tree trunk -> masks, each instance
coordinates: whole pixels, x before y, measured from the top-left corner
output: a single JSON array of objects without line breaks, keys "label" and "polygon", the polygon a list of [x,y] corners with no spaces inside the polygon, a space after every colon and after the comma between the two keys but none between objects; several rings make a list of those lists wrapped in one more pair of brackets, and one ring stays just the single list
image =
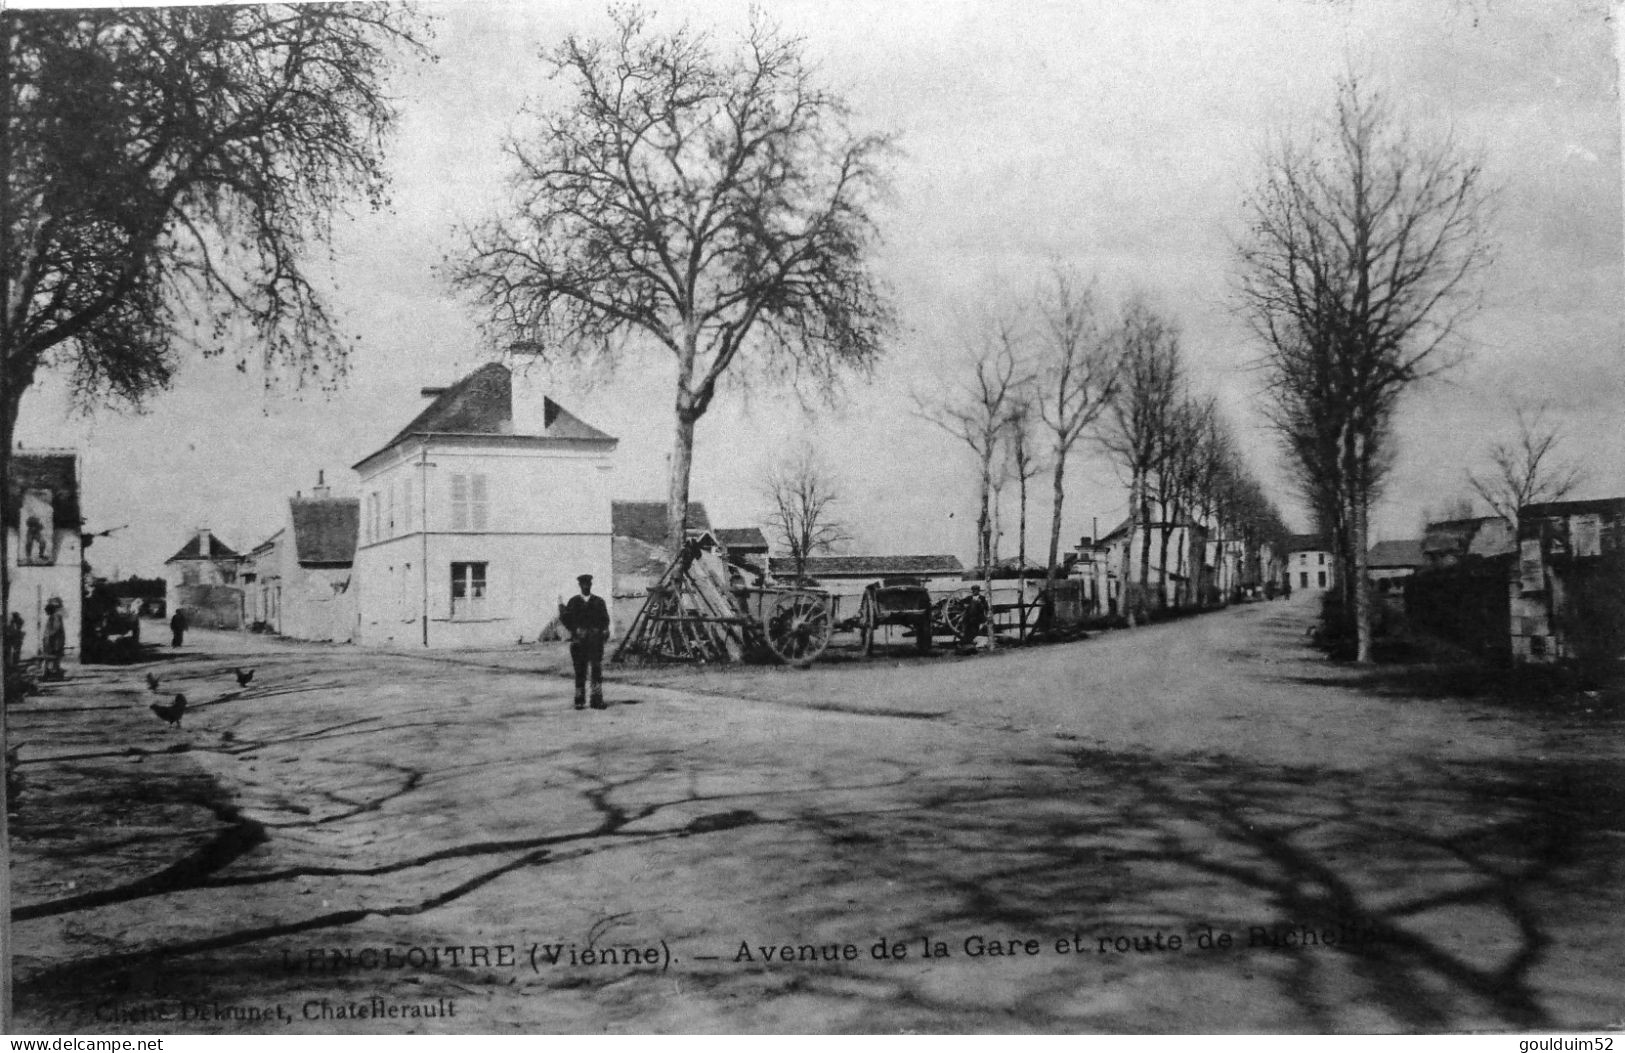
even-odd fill
[{"label": "tree trunk", "polygon": [[[1160,575],[1159,588],[1156,606],[1160,609],[1167,607],[1167,586],[1169,579],[1168,553],[1172,530],[1165,522],[1159,530],[1159,571]],[[1178,589],[1176,585],[1175,597],[1177,606]]]},{"label": "tree trunk", "polygon": [[1370,591],[1366,584],[1368,558],[1367,547],[1368,498],[1363,488],[1356,498],[1352,527],[1355,570],[1351,586],[1354,591],[1357,643],[1356,662],[1369,663],[1373,662],[1372,647],[1372,615]]},{"label": "tree trunk", "polygon": [[677,423],[670,469],[667,516],[667,542],[673,559],[681,552],[686,533],[690,478],[695,425],[697,417],[685,409],[680,398],[677,414]]},{"label": "tree trunk", "polygon": [[1053,494],[1052,513],[1046,574],[1046,589],[1052,588],[1054,582],[1059,560],[1059,551],[1064,495],[1064,479],[1065,455],[1058,455],[1053,477]]},{"label": "tree trunk", "polygon": [[979,503],[977,565],[984,568],[990,563],[990,513],[991,477],[988,462],[984,459],[982,467]]},{"label": "tree trunk", "polygon": [[1019,510],[1018,523],[1018,564],[1020,588],[1018,595],[1018,616],[1020,620],[1018,631],[1018,640],[1024,642],[1026,637],[1027,617],[1026,590],[1027,580],[1026,559],[1027,499],[1027,481],[1026,466],[1024,462],[1018,469],[1020,476],[1018,483]]}]

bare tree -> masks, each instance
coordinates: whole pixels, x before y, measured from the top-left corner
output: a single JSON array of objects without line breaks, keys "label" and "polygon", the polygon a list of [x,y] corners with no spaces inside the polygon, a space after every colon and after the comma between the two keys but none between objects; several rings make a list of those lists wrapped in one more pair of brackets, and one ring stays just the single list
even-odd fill
[{"label": "bare tree", "polygon": [[801,447],[793,454],[769,470],[763,482],[763,494],[771,505],[766,522],[786,548],[795,565],[796,577],[805,577],[807,558],[816,553],[830,551],[850,538],[843,523],[832,517],[832,506],[842,500],[829,470],[810,443]]},{"label": "bare tree", "polygon": [[[1150,548],[1147,535],[1152,521],[1152,489],[1167,466],[1170,436],[1175,424],[1175,416],[1184,387],[1184,369],[1177,328],[1143,301],[1133,300],[1126,306],[1115,336],[1120,343],[1121,373],[1099,441],[1127,477],[1129,485],[1129,534],[1122,573],[1124,613],[1131,627],[1144,616],[1150,576]],[[1131,567],[1134,539],[1141,539],[1138,582],[1133,582]]]},{"label": "bare tree", "polygon": [[977,459],[979,472],[978,565],[986,568],[991,564],[993,551],[993,496],[1001,465],[1001,450],[1007,434],[1007,417],[1028,376],[1019,351],[1016,327],[1008,317],[994,318],[979,344],[971,349],[968,376],[961,378],[949,393],[939,398],[927,398],[915,393],[916,414],[964,443]]},{"label": "bare tree", "polygon": [[1358,661],[1371,659],[1371,605],[1366,579],[1367,520],[1385,458],[1392,456],[1392,417],[1403,391],[1452,364],[1451,337],[1474,304],[1469,292],[1490,254],[1485,232],[1488,202],[1480,163],[1464,157],[1450,138],[1425,143],[1400,125],[1381,99],[1349,77],[1340,83],[1333,115],[1322,133],[1301,144],[1285,143],[1267,160],[1261,185],[1249,203],[1250,231],[1240,250],[1242,308],[1265,344],[1271,395],[1299,469],[1323,474],[1306,482],[1318,517],[1330,521],[1340,557],[1344,608],[1355,624]]},{"label": "bare tree", "polygon": [[696,424],[709,409],[722,377],[807,380],[829,392],[844,369],[866,370],[879,355],[892,315],[866,260],[877,234],[872,210],[886,189],[886,137],[851,133],[845,101],[818,86],[800,39],[783,37],[755,12],[743,43],[730,54],[719,55],[708,37],[687,29],[656,36],[636,9],[614,9],[616,32],[608,41],[568,37],[546,60],[573,87],[574,99],[543,117],[536,133],[506,144],[515,167],[512,204],[471,235],[472,248],[452,278],[488,312],[487,331],[502,342],[557,362],[617,356],[634,334],[666,350],[676,362],[675,433],[668,499],[668,535],[675,548],[683,536]]},{"label": "bare tree", "polygon": [[1052,504],[1045,587],[1052,589],[1059,562],[1066,466],[1072,449],[1097,423],[1115,396],[1121,373],[1121,343],[1110,339],[1100,321],[1093,291],[1068,270],[1057,268],[1037,307],[1040,330],[1040,368],[1035,399],[1042,422],[1049,431],[1052,480]]},{"label": "bare tree", "polygon": [[[970,353],[969,376],[959,380],[955,390],[938,399],[927,399],[915,393],[916,414],[963,442],[977,458],[979,474],[978,565],[991,603],[991,576],[996,547],[994,516],[996,492],[1006,469],[1003,447],[1009,436],[1008,418],[1013,407],[1031,380],[1020,350],[1018,328],[1008,315],[994,317]],[[995,646],[995,634],[990,623],[988,633],[989,647]]]},{"label": "bare tree", "polygon": [[1027,377],[1027,382],[1013,394],[1010,407],[1005,417],[1007,474],[1018,486],[1018,562],[1024,569],[1027,561],[1027,529],[1028,483],[1042,471],[1044,467],[1034,428],[1037,423],[1037,409],[1031,377]]},{"label": "bare tree", "polygon": [[1532,411],[1520,406],[1515,410],[1520,434],[1516,444],[1497,443],[1489,452],[1492,469],[1483,473],[1468,473],[1468,480],[1473,489],[1495,513],[1516,527],[1519,509],[1529,504],[1562,500],[1584,481],[1584,471],[1578,463],[1561,458],[1555,450],[1561,439],[1558,428],[1544,424],[1545,406],[1537,407]]}]

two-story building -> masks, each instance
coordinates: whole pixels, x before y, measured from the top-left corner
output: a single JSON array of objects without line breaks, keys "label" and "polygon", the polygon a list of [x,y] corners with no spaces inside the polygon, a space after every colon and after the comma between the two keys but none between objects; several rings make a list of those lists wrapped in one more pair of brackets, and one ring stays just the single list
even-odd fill
[{"label": "two-story building", "polygon": [[430,648],[509,645],[533,640],[556,625],[559,604],[577,591],[576,575],[592,573],[606,589],[611,579],[611,473],[617,440],[574,416],[499,363],[485,365],[449,387],[423,389],[432,402],[386,444],[353,466],[360,476],[359,531],[353,582],[358,610],[357,642],[368,645]]},{"label": "two-story building", "polygon": [[46,607],[53,598],[61,600],[66,627],[66,647],[70,654],[78,652],[80,640],[82,577],[81,516],[78,454],[70,450],[13,452],[8,489],[5,495],[5,528],[9,531],[10,610],[22,615],[25,627],[24,655],[36,654],[44,644],[47,616]]},{"label": "two-story building", "polygon": [[1285,572],[1286,583],[1293,591],[1322,592],[1336,585],[1336,561],[1329,541],[1321,534],[1290,535],[1285,548],[1286,555]]}]

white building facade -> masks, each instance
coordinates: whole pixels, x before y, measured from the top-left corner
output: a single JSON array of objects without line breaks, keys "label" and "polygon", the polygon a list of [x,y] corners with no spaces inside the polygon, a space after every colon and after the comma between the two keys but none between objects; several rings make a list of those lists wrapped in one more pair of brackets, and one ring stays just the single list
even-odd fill
[{"label": "white building facade", "polygon": [[72,450],[17,451],[12,454],[5,527],[9,533],[10,610],[23,616],[25,658],[43,652],[48,618],[46,607],[54,597],[62,602],[68,654],[79,652],[82,609],[82,549],[78,454]]},{"label": "white building facade", "polygon": [[1286,582],[1292,591],[1322,592],[1336,585],[1336,566],[1333,553],[1324,539],[1314,535],[1296,535],[1288,542],[1285,569]]},{"label": "white building facade", "polygon": [[559,604],[577,591],[576,576],[592,573],[606,594],[611,582],[611,477],[617,440],[577,419],[551,401],[516,384],[507,368],[491,363],[449,388],[425,390],[436,400],[386,446],[354,466],[360,477],[360,521],[352,584],[358,613],[356,642],[371,646],[444,648],[509,646],[533,641],[556,624]]}]

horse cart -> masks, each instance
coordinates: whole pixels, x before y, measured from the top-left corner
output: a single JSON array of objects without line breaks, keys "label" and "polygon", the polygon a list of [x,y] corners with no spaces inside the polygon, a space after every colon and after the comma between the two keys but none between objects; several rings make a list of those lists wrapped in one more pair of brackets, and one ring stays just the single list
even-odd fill
[{"label": "horse cart", "polygon": [[868,585],[862,595],[858,613],[840,624],[845,628],[856,629],[860,635],[862,653],[865,658],[872,655],[877,637],[892,626],[912,630],[917,651],[927,652],[931,649],[933,633],[936,627],[933,600],[924,583],[917,578],[886,578]]},{"label": "horse cart", "polygon": [[834,628],[834,603],[828,592],[810,587],[753,585],[742,581],[739,569],[726,563],[716,550],[692,538],[654,586],[611,660],[641,659],[648,661],[734,662],[749,658],[795,664],[811,662],[826,649]]}]

